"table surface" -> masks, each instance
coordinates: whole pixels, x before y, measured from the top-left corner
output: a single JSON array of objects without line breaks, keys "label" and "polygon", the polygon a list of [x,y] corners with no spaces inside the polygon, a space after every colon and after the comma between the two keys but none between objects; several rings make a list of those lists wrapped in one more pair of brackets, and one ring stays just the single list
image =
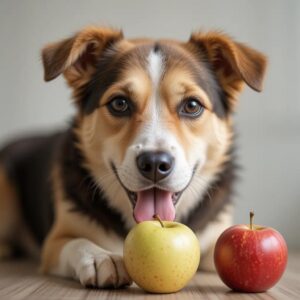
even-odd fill
[{"label": "table surface", "polygon": [[85,289],[77,282],[56,277],[46,276],[42,276],[37,273],[37,264],[26,260],[0,262],[0,300],[19,299],[29,299],[33,300],[52,299],[87,299],[91,300],[96,299],[147,299],[176,299],[180,300],[191,299],[272,299],[300,299],[300,253],[293,253],[289,255],[288,266],[285,273],[277,285],[265,293],[251,294],[243,294],[230,291],[221,281],[215,273],[206,273],[198,272],[185,288],[178,293],[168,294],[150,294],[143,291],[135,285],[125,289],[117,290],[107,290]]}]

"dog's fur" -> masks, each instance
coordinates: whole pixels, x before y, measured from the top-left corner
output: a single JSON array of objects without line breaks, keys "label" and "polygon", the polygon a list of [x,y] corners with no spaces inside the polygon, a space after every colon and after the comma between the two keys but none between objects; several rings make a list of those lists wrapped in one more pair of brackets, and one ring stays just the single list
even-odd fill
[{"label": "dog's fur", "polygon": [[[40,253],[35,244],[42,247],[42,258],[41,271],[48,273],[77,278],[84,286],[109,287],[119,287],[132,283],[122,262],[122,247],[123,239],[134,224],[132,194],[154,186],[181,195],[176,205],[176,220],[190,226],[196,233],[201,244],[202,258],[201,266],[205,269],[213,269],[212,252],[217,237],[232,221],[231,193],[235,173],[232,114],[236,106],[238,94],[241,90],[244,82],[256,91],[261,91],[266,64],[264,55],[220,32],[194,33],[188,42],[144,39],[126,40],[121,31],[108,28],[88,27],[72,37],[45,47],[42,52],[46,82],[63,74],[72,90],[77,113],[69,129],[51,136],[30,137],[10,144],[0,152],[0,240],[2,254],[7,254],[8,246],[17,245],[31,253]],[[174,170],[167,178],[157,183],[150,182],[141,176],[136,166],[136,158],[139,153],[150,150],[171,152],[175,160]],[[130,115],[118,117],[112,114],[108,108],[110,101],[116,96],[131,100],[132,110]],[[203,112],[196,118],[192,118],[181,111],[186,99],[193,98],[200,102]]]}]

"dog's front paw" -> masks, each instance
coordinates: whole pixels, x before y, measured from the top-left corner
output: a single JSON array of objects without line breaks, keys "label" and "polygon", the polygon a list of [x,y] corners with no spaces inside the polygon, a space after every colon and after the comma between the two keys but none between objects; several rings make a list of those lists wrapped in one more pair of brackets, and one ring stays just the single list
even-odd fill
[{"label": "dog's front paw", "polygon": [[81,284],[87,287],[108,288],[118,288],[130,285],[132,281],[127,272],[124,265],[123,258],[118,255],[108,253],[101,253],[89,256],[83,256],[78,262],[76,269],[76,277],[80,280]]},{"label": "dog's front paw", "polygon": [[[49,273],[66,277],[71,277],[81,282],[81,284],[87,287],[106,288],[118,288],[123,287],[132,283],[132,281],[125,268],[122,256],[116,254],[108,251],[102,248],[85,238],[78,238],[67,241],[63,246],[59,257],[58,264],[50,269],[42,268],[43,271]],[[47,266],[47,262],[44,257],[44,265]]]}]

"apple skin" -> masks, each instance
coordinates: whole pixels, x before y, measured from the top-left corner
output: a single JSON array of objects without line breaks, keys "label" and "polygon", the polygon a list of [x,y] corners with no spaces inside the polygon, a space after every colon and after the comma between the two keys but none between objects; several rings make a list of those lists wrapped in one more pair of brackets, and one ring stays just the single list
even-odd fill
[{"label": "apple skin", "polygon": [[164,227],[157,221],[144,221],[133,228],[126,237],[124,245],[124,260],[125,266],[129,274],[135,283],[143,289],[149,292],[156,293],[169,293],[176,292],[183,288],[196,272],[200,261],[200,252],[199,241],[191,229],[180,223],[175,222],[163,221]]},{"label": "apple skin", "polygon": [[223,232],[217,241],[214,252],[214,260],[217,271],[223,282],[229,287],[234,290],[244,292],[263,292],[275,285],[282,275],[286,267],[288,253],[287,246],[283,237],[279,232],[269,227],[263,227],[255,225],[252,230],[246,225],[236,225],[229,228]]}]

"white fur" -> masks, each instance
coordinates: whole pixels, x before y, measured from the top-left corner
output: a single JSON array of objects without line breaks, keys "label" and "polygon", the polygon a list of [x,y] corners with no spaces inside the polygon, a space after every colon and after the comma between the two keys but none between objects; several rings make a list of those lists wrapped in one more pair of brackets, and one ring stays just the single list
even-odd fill
[{"label": "white fur", "polygon": [[124,266],[123,260],[121,256],[107,251],[88,240],[83,238],[78,238],[66,243],[60,254],[59,263],[56,269],[53,270],[52,273],[60,276],[73,278],[79,280],[82,285],[98,287],[102,288],[111,286],[116,287],[131,284],[131,280]]},{"label": "white fur", "polygon": [[163,58],[160,52],[157,52],[151,51],[148,57],[148,71],[153,84],[153,90],[156,91],[159,85],[162,73],[163,73],[164,67],[163,62]]},{"label": "white fur", "polygon": [[202,231],[195,233],[200,242],[200,246],[201,250],[204,255],[200,265],[201,270],[211,271],[215,270],[213,257],[214,249],[215,244],[218,238],[224,230],[231,226],[233,222],[233,208],[231,204],[230,204],[221,211],[215,218],[215,219],[208,223],[206,227]]}]

